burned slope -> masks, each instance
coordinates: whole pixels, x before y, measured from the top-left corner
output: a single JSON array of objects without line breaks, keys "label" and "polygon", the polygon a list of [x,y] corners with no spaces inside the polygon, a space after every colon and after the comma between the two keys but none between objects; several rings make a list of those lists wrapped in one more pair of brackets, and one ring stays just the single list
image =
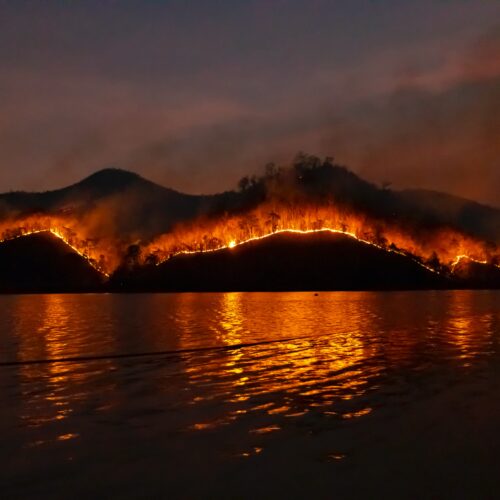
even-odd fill
[{"label": "burned slope", "polygon": [[128,273],[123,270],[118,271],[112,279],[112,287],[117,290],[190,291],[270,291],[315,290],[377,290],[442,288],[447,286],[447,280],[423,267],[408,257],[380,249],[344,235],[323,232],[306,235],[287,233],[277,234],[240,245],[234,248],[205,253],[178,255],[158,266],[138,268]]},{"label": "burned slope", "polygon": [[102,275],[70,247],[56,237],[49,233],[39,233],[0,243],[0,293],[72,292],[101,291],[103,284]]}]

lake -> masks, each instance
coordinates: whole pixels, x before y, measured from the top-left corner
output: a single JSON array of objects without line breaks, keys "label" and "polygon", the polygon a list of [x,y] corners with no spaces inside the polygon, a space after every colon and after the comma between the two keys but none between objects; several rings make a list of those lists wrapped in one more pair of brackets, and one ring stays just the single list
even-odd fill
[{"label": "lake", "polygon": [[0,475],[3,498],[131,497],[210,498],[300,498],[421,497],[492,498],[499,495],[500,417],[500,291],[418,292],[249,293],[106,295],[0,295]]}]

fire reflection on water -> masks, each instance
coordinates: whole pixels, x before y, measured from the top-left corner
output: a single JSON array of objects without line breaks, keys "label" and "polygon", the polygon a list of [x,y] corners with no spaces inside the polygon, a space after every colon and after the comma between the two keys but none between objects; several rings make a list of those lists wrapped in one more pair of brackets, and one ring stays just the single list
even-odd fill
[{"label": "fire reflection on water", "polygon": [[[241,293],[229,293],[222,296],[221,301],[221,307],[218,320],[217,337],[226,345],[238,345],[242,343],[243,316],[241,302]],[[245,370],[242,365],[244,361],[243,357],[245,353],[243,349],[236,349],[229,352],[223,369],[226,373],[234,376],[233,384],[236,390],[235,399],[241,401],[247,399],[241,387],[246,385],[250,378],[245,374]]]},{"label": "fire reflection on water", "polygon": [[[15,373],[20,392],[18,402],[14,397],[12,407],[21,426],[35,430],[30,443],[71,441],[84,438],[86,421],[99,420],[104,412],[122,425],[135,425],[139,422],[157,418],[151,429],[168,428],[174,431],[204,432],[232,426],[257,440],[248,444],[246,455],[255,448],[262,449],[262,439],[272,439],[300,421],[307,423],[325,418],[335,422],[358,421],[373,413],[381,402],[380,390],[390,386],[390,394],[402,395],[409,390],[412,373],[449,366],[470,369],[482,355],[496,353],[495,332],[499,331],[500,319],[495,292],[422,293],[320,293],[251,294],[247,293],[146,295],[110,297],[53,295],[11,298],[0,317],[3,329],[11,332],[12,351],[20,364],[9,373]],[[168,351],[173,354],[133,359],[101,359],[91,362],[32,364],[21,364],[27,361],[103,354],[105,344],[108,353]]]},{"label": "fire reflection on water", "polygon": [[[373,354],[372,348],[363,341],[364,318],[356,310],[356,301],[345,300],[339,295],[335,308],[320,299],[304,299],[304,294],[288,294],[286,301],[281,302],[277,296],[273,298],[274,304],[268,307],[265,316],[252,309],[257,306],[247,293],[229,293],[218,295],[209,326],[220,345],[241,345],[241,348],[222,351],[219,356],[207,356],[202,360],[190,358],[186,362],[186,370],[193,386],[202,387],[211,386],[211,397],[224,402],[226,415],[218,415],[212,425],[206,422],[197,424],[194,428],[200,430],[227,423],[252,412],[264,413],[273,418],[285,418],[302,416],[312,409],[319,411],[328,409],[333,416],[336,403],[342,402],[343,408],[338,410],[338,415],[360,416],[369,413],[372,408],[345,403],[363,396],[368,388],[368,380],[377,372],[363,362]],[[252,345],[252,332],[271,332],[276,343]],[[316,328],[326,326],[325,335],[319,336],[310,330],[312,320]],[[188,348],[191,338],[182,336],[181,347]],[[279,430],[279,425],[271,424],[263,429]],[[205,398],[195,391],[194,400],[201,401]],[[335,325],[342,326],[340,331],[334,332]]]},{"label": "fire reflection on water", "polygon": [[472,291],[464,291],[463,293],[450,295],[451,307],[453,312],[450,316],[446,330],[450,332],[449,340],[454,350],[454,357],[460,360],[463,367],[467,367],[471,366],[475,358],[482,352],[493,352],[493,345],[494,337],[492,336],[495,326],[495,316],[492,314],[478,314],[477,294]]},{"label": "fire reflection on water", "polygon": [[[93,346],[77,335],[74,328],[77,323],[83,319],[78,317],[79,311],[65,295],[39,295],[36,308],[31,308],[33,297],[19,297],[14,333],[18,343],[17,360],[20,364],[18,373],[22,392],[24,406],[20,413],[20,418],[27,427],[49,426],[53,423],[67,419],[74,413],[76,405],[81,404],[90,396],[89,386],[94,375],[110,372],[113,368],[112,360],[104,360],[97,366],[88,367],[83,363],[70,363],[61,361],[39,364],[30,364],[31,360],[56,360],[76,356],[85,356],[92,352]],[[58,435],[56,430],[54,440],[64,441],[78,437],[79,433],[67,432]],[[47,441],[38,441],[33,444],[43,444]]]},{"label": "fire reflection on water", "polygon": [[[57,295],[40,296],[41,305],[36,314],[21,316],[26,322],[16,333],[19,339],[19,361],[26,361],[34,359],[42,359],[64,357],[70,338],[68,326],[69,316],[65,308],[65,301],[61,296]],[[20,376],[22,384],[26,387],[26,410],[22,418],[26,420],[29,425],[37,426],[55,420],[62,420],[72,412],[70,403],[64,396],[62,392],[69,379],[73,367],[67,364],[55,362],[42,367],[36,365],[24,364],[20,365]],[[42,378],[46,388],[42,393],[32,389],[37,386]]]}]

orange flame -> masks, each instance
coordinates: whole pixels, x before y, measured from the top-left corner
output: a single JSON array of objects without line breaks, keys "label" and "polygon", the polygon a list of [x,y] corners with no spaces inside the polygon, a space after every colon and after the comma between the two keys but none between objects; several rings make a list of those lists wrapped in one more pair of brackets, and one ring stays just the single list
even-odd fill
[{"label": "orange flame", "polygon": [[107,277],[119,263],[119,256],[112,243],[101,239],[92,239],[86,232],[84,228],[76,218],[54,215],[32,215],[27,217],[5,222],[0,225],[0,244],[5,242],[34,234],[49,233],[61,240],[74,251],[87,260],[92,267]]},{"label": "orange flame", "polygon": [[[212,252],[266,238],[277,233],[295,233],[306,234],[324,231],[349,236],[364,244],[368,244],[387,251],[402,254],[412,258],[426,269],[440,273],[442,266],[453,273],[458,263],[465,259],[484,264],[497,264],[499,254],[486,243],[445,227],[423,231],[410,226],[404,228],[401,223],[378,220],[365,214],[356,213],[330,203],[322,205],[291,204],[268,201],[245,213],[209,218],[205,217],[192,222],[177,225],[171,232],[163,234],[141,248],[143,260],[150,258],[158,264],[176,255],[190,253]],[[43,215],[39,214],[0,223],[0,243],[32,234],[46,232],[51,233],[69,246],[105,276],[109,276],[122,261],[126,248],[131,242],[121,242],[109,237],[94,237],[93,232],[76,217],[69,215]]]},{"label": "orange flame", "polygon": [[424,234],[411,228],[404,228],[395,223],[391,224],[330,205],[322,206],[292,206],[278,203],[266,202],[250,212],[230,216],[226,215],[218,219],[206,219],[187,224],[178,225],[172,232],[160,236],[144,248],[144,254],[152,256],[159,263],[179,254],[210,252],[228,248],[269,237],[274,234],[287,232],[305,234],[323,231],[346,235],[366,244],[382,249],[412,257],[425,268],[437,272],[440,266],[445,266],[452,271],[459,260],[466,258],[477,262],[492,263],[496,256],[485,243],[448,228],[428,230]]}]

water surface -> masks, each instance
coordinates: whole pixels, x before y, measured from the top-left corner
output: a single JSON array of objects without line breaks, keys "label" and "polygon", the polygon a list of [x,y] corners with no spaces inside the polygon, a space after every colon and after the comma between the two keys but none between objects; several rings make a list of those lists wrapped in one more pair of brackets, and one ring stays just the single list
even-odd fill
[{"label": "water surface", "polygon": [[496,429],[500,416],[500,293],[491,291],[340,293],[250,293],[126,295],[50,295],[0,296],[0,413],[2,484],[6,497],[26,496],[67,497],[69,490],[88,495],[203,497],[302,497],[306,495],[341,498],[379,495],[420,497],[424,495],[496,496],[500,433]]}]

